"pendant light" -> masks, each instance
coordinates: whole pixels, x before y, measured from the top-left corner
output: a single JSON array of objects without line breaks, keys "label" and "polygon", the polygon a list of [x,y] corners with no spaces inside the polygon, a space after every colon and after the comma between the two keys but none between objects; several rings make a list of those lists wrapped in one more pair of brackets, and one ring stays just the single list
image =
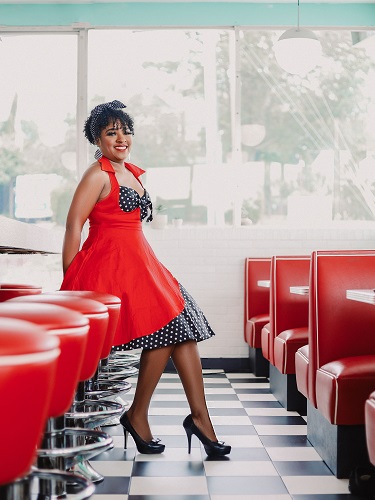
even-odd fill
[{"label": "pendant light", "polygon": [[322,53],[321,45],[316,35],[310,30],[300,27],[299,0],[297,1],[297,27],[289,29],[282,34],[274,46],[275,57],[280,67],[289,73],[298,75],[303,77],[318,64]]}]

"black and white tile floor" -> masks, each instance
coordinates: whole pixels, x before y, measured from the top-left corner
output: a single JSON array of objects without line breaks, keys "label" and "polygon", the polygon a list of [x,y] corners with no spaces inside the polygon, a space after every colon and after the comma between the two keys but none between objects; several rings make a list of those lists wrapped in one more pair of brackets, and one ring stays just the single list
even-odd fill
[{"label": "black and white tile floor", "polygon": [[[128,451],[123,449],[124,439],[121,425],[104,428],[114,438],[114,448],[91,461],[92,465],[105,476],[104,482],[97,484],[93,500],[294,500],[337,500],[346,498],[355,499],[348,491],[348,481],[335,478],[306,438],[306,421],[298,413],[286,411],[271,394],[268,379],[258,378],[248,373],[226,373],[219,371],[204,371],[204,377],[207,400],[212,420],[219,438],[232,445],[232,452],[228,457],[217,459],[208,459],[197,438],[193,436],[191,455],[187,451],[187,438],[181,422],[189,412],[184,393],[178,375],[170,373],[164,374],[154,395],[150,410],[150,421],[154,436],[161,438],[166,447],[162,455],[142,455],[137,452],[133,440],[129,435]],[[132,390],[123,397],[130,402],[136,382],[134,378],[129,380],[133,386]]]}]

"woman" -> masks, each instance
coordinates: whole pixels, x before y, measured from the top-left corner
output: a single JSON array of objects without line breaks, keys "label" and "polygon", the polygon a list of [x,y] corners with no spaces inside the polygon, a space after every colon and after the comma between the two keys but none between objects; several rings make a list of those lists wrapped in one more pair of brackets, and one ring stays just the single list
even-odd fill
[{"label": "woman", "polygon": [[[75,192],[67,218],[66,229],[63,247],[63,265],[64,277],[61,290],[91,290],[109,293],[121,297],[121,313],[115,340],[115,346],[122,344],[123,349],[142,348],[138,378],[134,399],[129,409],[120,419],[124,432],[126,449],[128,432],[132,436],[140,453],[163,453],[165,446],[153,438],[148,421],[148,410],[152,395],[170,357],[182,381],[191,412],[183,423],[188,439],[188,450],[190,454],[191,437],[194,433],[203,444],[209,456],[230,454],[231,447],[217,440],[208,412],[205,398],[201,364],[196,343],[214,335],[203,314],[193,299],[171,274],[157,259],[144,236],[142,229],[142,220],[152,220],[152,206],[150,198],[139,178],[145,171],[125,161],[129,156],[134,132],[133,119],[122,109],[126,107],[119,100],[95,106],[85,123],[84,132],[88,141],[100,148],[95,155],[96,161],[87,169]],[[89,234],[80,251],[81,231],[87,219],[90,223]]]}]

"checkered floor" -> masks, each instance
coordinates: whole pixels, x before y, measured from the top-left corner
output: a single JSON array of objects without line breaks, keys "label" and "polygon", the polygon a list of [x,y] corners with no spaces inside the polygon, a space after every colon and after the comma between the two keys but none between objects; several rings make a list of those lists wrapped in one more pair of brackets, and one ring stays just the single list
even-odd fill
[{"label": "checkered floor", "polygon": [[[94,468],[105,476],[104,482],[97,484],[93,500],[268,500],[335,500],[355,497],[349,494],[348,481],[335,478],[306,439],[306,421],[297,413],[284,410],[270,392],[268,380],[256,377],[248,373],[226,373],[218,371],[205,371],[204,376],[207,400],[212,420],[219,438],[232,445],[232,453],[227,457],[216,459],[208,459],[197,438],[193,436],[191,455],[187,451],[187,438],[181,423],[189,411],[181,384],[176,374],[164,374],[154,395],[150,411],[150,421],[154,436],[161,438],[166,447],[164,454],[151,456],[137,453],[133,440],[129,435],[129,447],[126,452],[123,448],[124,440],[122,426],[105,427],[106,431],[114,437],[114,448],[90,461]],[[135,378],[129,380],[134,387],[124,397],[127,401],[131,400],[136,382]]]}]

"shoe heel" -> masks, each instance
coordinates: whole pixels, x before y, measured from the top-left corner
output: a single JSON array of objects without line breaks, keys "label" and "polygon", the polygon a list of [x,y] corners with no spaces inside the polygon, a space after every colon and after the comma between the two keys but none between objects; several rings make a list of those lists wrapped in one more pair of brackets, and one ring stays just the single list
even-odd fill
[{"label": "shoe heel", "polygon": [[124,438],[124,448],[126,451],[127,447],[128,433],[128,432],[123,426]]},{"label": "shoe heel", "polygon": [[192,431],[191,433],[190,429],[185,429],[187,437],[188,443],[188,454],[192,453],[191,452],[191,447]]}]

